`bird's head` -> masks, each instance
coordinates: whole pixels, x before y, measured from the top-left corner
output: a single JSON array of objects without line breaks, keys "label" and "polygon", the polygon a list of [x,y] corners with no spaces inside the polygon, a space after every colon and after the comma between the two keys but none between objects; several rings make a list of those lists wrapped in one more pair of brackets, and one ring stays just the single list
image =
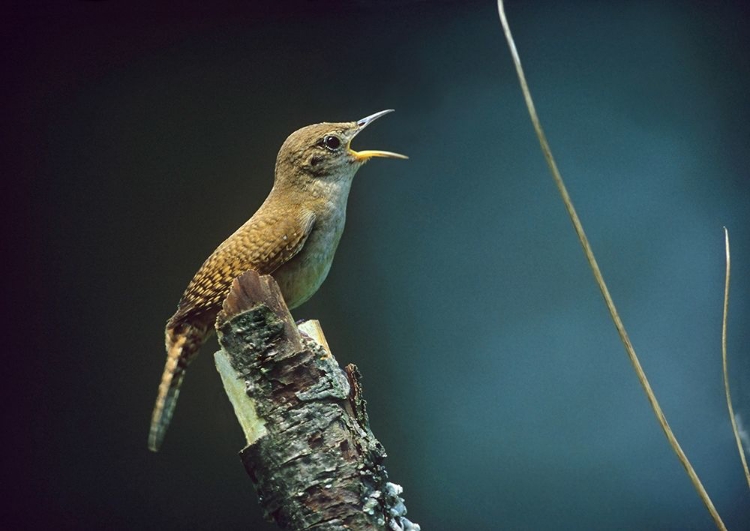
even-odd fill
[{"label": "bird's head", "polygon": [[406,156],[392,152],[376,150],[354,151],[351,147],[352,140],[372,122],[394,110],[383,110],[355,122],[321,123],[304,127],[294,132],[286,139],[279,152],[276,165],[276,185],[295,184],[303,184],[307,187],[315,181],[332,185],[336,183],[350,183],[354,175],[363,164],[373,157],[381,157],[406,159]]}]

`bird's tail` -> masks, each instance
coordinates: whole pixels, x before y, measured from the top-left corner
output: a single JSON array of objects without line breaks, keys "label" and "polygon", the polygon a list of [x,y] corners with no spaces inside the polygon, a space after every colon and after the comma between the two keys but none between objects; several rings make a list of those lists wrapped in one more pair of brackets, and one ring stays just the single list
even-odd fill
[{"label": "bird's tail", "polygon": [[206,339],[206,329],[196,327],[186,324],[181,324],[174,328],[168,326],[165,333],[167,358],[151,420],[148,445],[150,450],[155,452],[159,450],[173,414],[187,367],[195,356]]}]

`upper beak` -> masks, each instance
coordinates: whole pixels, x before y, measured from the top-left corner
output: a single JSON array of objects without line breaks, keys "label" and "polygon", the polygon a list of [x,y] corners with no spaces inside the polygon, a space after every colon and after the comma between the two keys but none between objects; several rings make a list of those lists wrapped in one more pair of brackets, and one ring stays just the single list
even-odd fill
[{"label": "upper beak", "polygon": [[[374,150],[356,151],[347,146],[351,155],[358,161],[364,162],[373,157],[380,157],[391,158],[408,159],[408,157],[404,155],[387,151]],[[381,117],[395,111],[392,109],[388,109],[373,114],[361,119],[356,122],[357,128],[351,138],[353,138],[363,130],[371,123]]]}]

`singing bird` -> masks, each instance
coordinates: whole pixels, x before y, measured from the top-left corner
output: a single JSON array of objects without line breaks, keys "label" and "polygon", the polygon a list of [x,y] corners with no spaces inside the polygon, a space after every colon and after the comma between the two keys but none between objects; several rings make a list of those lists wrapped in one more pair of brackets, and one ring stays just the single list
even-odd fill
[{"label": "singing bird", "polygon": [[384,110],[355,122],[313,124],[298,130],[290,135],[282,145],[277,156],[274,184],[267,198],[254,215],[211,254],[191,280],[178,304],[177,312],[168,320],[165,331],[167,358],[152,416],[148,446],[153,451],[159,450],[174,410],[186,369],[214,330],[214,322],[234,278],[249,270],[272,275],[278,284],[288,307],[292,309],[307,301],[318,289],[327,275],[344,228],[347,200],[354,175],[363,164],[373,157],[408,158],[403,155],[386,151],[369,150],[357,152],[349,147],[352,139],[374,121],[393,110]]}]

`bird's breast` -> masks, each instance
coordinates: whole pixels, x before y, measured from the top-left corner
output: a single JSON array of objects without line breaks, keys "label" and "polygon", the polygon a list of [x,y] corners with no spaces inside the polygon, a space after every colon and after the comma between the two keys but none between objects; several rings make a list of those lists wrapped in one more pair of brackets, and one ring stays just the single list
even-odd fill
[{"label": "bird's breast", "polygon": [[302,249],[290,260],[279,268],[273,275],[280,288],[288,307],[292,309],[307,301],[319,288],[327,276],[331,266],[335,252],[343,232],[345,221],[345,211],[334,209],[329,211],[323,216],[316,217],[315,224]]}]

